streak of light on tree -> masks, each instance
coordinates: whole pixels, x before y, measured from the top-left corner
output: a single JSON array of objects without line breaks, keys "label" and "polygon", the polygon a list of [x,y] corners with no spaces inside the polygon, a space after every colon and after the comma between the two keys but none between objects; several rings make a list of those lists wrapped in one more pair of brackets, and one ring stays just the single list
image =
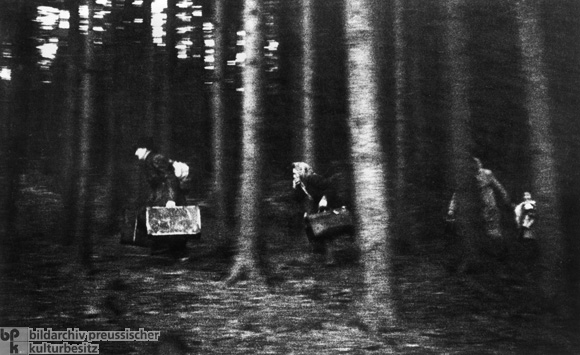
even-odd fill
[{"label": "streak of light on tree", "polygon": [[376,32],[380,30],[374,25],[377,2],[362,0],[352,0],[347,2],[345,10],[346,42],[347,49],[349,126],[351,145],[351,162],[353,166],[356,226],[356,233],[361,249],[361,258],[364,269],[364,295],[359,307],[359,315],[364,324],[374,331],[394,321],[391,296],[390,262],[393,250],[389,247],[392,237],[389,232],[389,216],[385,176],[386,170],[386,162],[380,136],[379,98],[378,71],[379,55],[378,46],[381,36]]},{"label": "streak of light on tree", "polygon": [[245,276],[251,280],[261,282],[262,278],[259,268],[259,257],[258,253],[260,205],[262,198],[262,192],[261,169],[263,168],[260,130],[263,126],[264,113],[263,90],[264,79],[263,60],[263,5],[261,0],[245,0],[244,5],[243,17],[245,36],[245,63],[243,69],[242,155],[241,182],[238,203],[239,220],[238,253],[227,282],[231,283]]}]

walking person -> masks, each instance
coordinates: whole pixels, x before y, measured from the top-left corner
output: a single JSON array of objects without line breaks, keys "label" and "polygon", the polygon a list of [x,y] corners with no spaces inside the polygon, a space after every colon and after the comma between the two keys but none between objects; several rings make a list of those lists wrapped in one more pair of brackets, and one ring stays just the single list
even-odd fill
[{"label": "walking person", "polygon": [[[492,171],[488,169],[484,169],[480,160],[474,157],[473,159],[477,167],[476,179],[479,188],[482,206],[482,216],[485,223],[485,234],[492,239],[502,239],[501,218],[501,212],[498,206],[497,197],[498,194],[504,206],[511,206],[508,193],[495,176]],[[457,209],[456,196],[455,192],[449,204],[448,213],[448,219],[453,221]]]},{"label": "walking person", "polygon": [[[143,175],[150,188],[148,197],[145,205],[140,208],[137,220],[137,233],[147,233],[145,217],[145,212],[147,207],[169,207],[184,206],[186,202],[185,194],[181,187],[171,160],[162,154],[158,153],[152,139],[150,138],[141,138],[135,146],[135,154],[139,161]],[[151,239],[151,255],[168,253],[173,256],[183,258],[187,256],[187,239],[184,237],[172,237],[172,240],[163,240],[156,238]]]},{"label": "walking person", "polygon": [[523,196],[524,200],[516,206],[514,211],[515,215],[516,224],[520,232],[520,238],[525,239],[536,239],[532,229],[537,217],[536,206],[536,201],[532,200],[531,193],[525,192]]},{"label": "walking person", "polygon": [[529,266],[534,265],[538,259],[539,253],[539,248],[535,233],[532,228],[538,218],[536,206],[536,201],[532,199],[531,193],[525,192],[523,196],[523,201],[514,208],[515,218],[519,232],[519,240],[523,247],[524,252],[523,255],[524,259]]},{"label": "walking person", "polygon": [[331,265],[335,264],[331,241],[336,237],[336,235],[323,237],[315,236],[312,228],[310,228],[308,220],[309,216],[315,215],[323,211],[331,211],[336,215],[347,211],[347,207],[351,205],[349,202],[351,194],[348,189],[348,184],[343,173],[337,173],[327,177],[318,174],[314,172],[311,166],[303,162],[294,162],[292,165],[293,181],[293,187],[298,201],[307,201],[307,207],[303,218],[307,221],[306,234],[311,244],[314,254],[324,255],[327,265]]}]

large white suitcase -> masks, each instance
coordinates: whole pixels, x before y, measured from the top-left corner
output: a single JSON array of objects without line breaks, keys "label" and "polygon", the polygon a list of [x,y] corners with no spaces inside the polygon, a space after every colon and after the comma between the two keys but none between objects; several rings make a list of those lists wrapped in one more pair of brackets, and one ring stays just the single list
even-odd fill
[{"label": "large white suitcase", "polygon": [[146,224],[148,235],[155,237],[160,236],[175,236],[182,235],[198,237],[201,235],[201,221],[200,210],[198,206],[180,206],[171,208],[161,207],[148,207],[146,211]]}]

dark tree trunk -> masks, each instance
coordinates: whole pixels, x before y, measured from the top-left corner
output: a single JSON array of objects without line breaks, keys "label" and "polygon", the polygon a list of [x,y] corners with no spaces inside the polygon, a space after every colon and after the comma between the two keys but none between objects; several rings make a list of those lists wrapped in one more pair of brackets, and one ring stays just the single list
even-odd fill
[{"label": "dark tree trunk", "polygon": [[476,183],[477,170],[472,158],[473,140],[470,134],[469,124],[471,115],[467,94],[469,82],[469,63],[465,50],[467,39],[467,30],[464,23],[462,6],[467,6],[462,0],[446,1],[444,6],[445,28],[444,40],[446,44],[443,62],[447,64],[445,70],[448,88],[449,101],[448,114],[450,118],[450,136],[453,173],[451,178],[456,196],[455,200],[457,205],[456,221],[458,232],[461,236],[463,253],[460,258],[460,270],[465,271],[477,262],[481,237],[482,226],[478,226],[481,211]]},{"label": "dark tree trunk", "polygon": [[[406,57],[407,45],[405,35],[405,9],[403,0],[394,0],[394,21],[393,25],[395,45],[395,71],[394,75],[395,81],[395,128],[397,172],[395,185],[396,187],[396,201],[404,201],[406,182],[407,161],[408,141],[408,120],[407,113],[405,109],[407,97],[407,55]],[[404,215],[406,211],[402,211]]]},{"label": "dark tree trunk", "polygon": [[151,20],[152,15],[151,4],[153,0],[144,0],[143,3],[143,42],[144,57],[145,71],[144,75],[145,85],[144,116],[142,121],[144,134],[153,138],[155,130],[155,103],[156,101],[154,92],[155,80],[155,46],[153,42]]},{"label": "dark tree trunk", "polygon": [[226,47],[225,42],[226,34],[225,11],[225,0],[215,0],[213,10],[215,42],[214,67],[214,75],[211,88],[212,128],[212,156],[213,170],[212,189],[217,223],[216,224],[216,233],[220,244],[224,242],[227,225],[224,221],[226,220],[226,157],[225,142],[226,138],[225,105],[225,92]]},{"label": "dark tree trunk", "polygon": [[[211,12],[206,5],[209,2],[205,0],[195,0],[192,5],[199,6],[202,10],[202,16],[192,16],[191,23],[192,29],[191,40],[193,44],[200,43],[200,52],[199,56],[191,56],[193,77],[191,96],[190,102],[192,103],[188,132],[194,143],[191,147],[195,153],[192,164],[199,167],[190,171],[191,177],[193,181],[200,182],[192,186],[192,196],[203,196],[207,199],[207,188],[210,184],[203,184],[205,169],[201,168],[206,164],[199,162],[205,162],[211,153],[207,154],[207,145],[213,143],[207,139],[208,130],[211,130],[211,121],[208,116],[208,110],[207,93],[205,87],[206,76],[205,63],[205,51],[203,23],[214,19],[208,17]],[[214,46],[214,52],[218,49]]]},{"label": "dark tree trunk", "polygon": [[548,82],[544,60],[545,45],[543,32],[538,11],[537,2],[524,0],[516,3],[517,18],[519,25],[519,37],[522,56],[522,68],[526,81],[526,99],[525,106],[527,111],[531,136],[530,145],[532,172],[532,195],[536,201],[541,214],[541,219],[534,227],[534,233],[538,239],[540,254],[541,273],[539,282],[544,293],[549,299],[557,300],[562,294],[564,274],[562,269],[563,261],[563,247],[565,242],[560,219],[558,177],[554,144],[555,138],[552,132],[552,117],[548,90]]},{"label": "dark tree trunk", "polygon": [[91,171],[92,171],[91,153],[92,143],[91,135],[94,127],[94,95],[95,68],[94,37],[93,26],[95,6],[95,0],[85,0],[89,10],[88,19],[88,28],[87,33],[84,39],[83,57],[84,63],[83,70],[81,74],[79,135],[78,186],[77,197],[79,212],[76,230],[80,252],[80,258],[82,265],[88,268],[92,266],[91,260],[92,248],[92,234],[94,230],[92,220],[92,212],[93,208],[91,191],[92,187]]},{"label": "dark tree trunk", "polygon": [[9,40],[13,43],[13,59],[10,67],[12,74],[11,80],[7,92],[7,109],[8,117],[1,117],[6,123],[6,130],[3,134],[8,138],[1,143],[0,161],[2,172],[1,180],[4,184],[0,193],[2,225],[5,229],[0,242],[2,246],[2,260],[8,262],[9,267],[17,265],[20,259],[20,252],[23,247],[21,238],[19,234],[17,222],[19,215],[17,203],[20,197],[20,177],[26,170],[29,157],[29,133],[33,112],[30,108],[34,98],[34,92],[35,86],[33,81],[35,70],[36,50],[34,40],[34,4],[20,2],[3,11],[13,11],[14,17],[18,19],[15,25],[14,37]]},{"label": "dark tree trunk", "polygon": [[164,53],[163,68],[163,73],[161,85],[161,93],[162,97],[161,101],[159,117],[159,146],[162,152],[169,156],[172,156],[172,140],[173,136],[172,131],[172,127],[174,123],[174,95],[173,91],[174,87],[174,75],[177,62],[176,43],[176,22],[177,0],[168,0],[166,10],[167,18],[165,30],[166,32],[166,52]]},{"label": "dark tree trunk", "polygon": [[408,188],[412,168],[409,160],[410,154],[411,118],[407,109],[409,98],[409,69],[410,64],[408,52],[410,50],[407,38],[407,17],[406,0],[394,0],[393,8],[394,14],[394,19],[393,23],[395,60],[394,65],[395,93],[395,154],[396,158],[394,186],[395,190],[393,221],[396,228],[398,241],[407,244],[411,242],[412,233],[408,233],[413,225],[412,218],[412,207],[410,203],[413,199],[409,196],[410,192]]},{"label": "dark tree trunk", "polygon": [[65,110],[62,124],[63,128],[62,151],[62,183],[61,188],[63,199],[65,217],[63,225],[63,233],[62,240],[65,245],[73,244],[74,240],[76,221],[78,217],[77,192],[77,174],[78,170],[74,168],[77,159],[78,131],[79,98],[78,98],[80,58],[81,52],[81,39],[79,29],[80,20],[79,11],[80,0],[68,0],[66,4],[70,15],[69,26],[68,46],[67,50],[65,63],[66,67],[65,96]]},{"label": "dark tree trunk", "polygon": [[121,86],[117,75],[120,71],[125,69],[119,64],[121,61],[121,52],[115,50],[118,43],[120,34],[117,28],[122,18],[119,14],[120,10],[113,7],[113,13],[118,15],[111,17],[114,19],[111,24],[113,28],[109,33],[108,42],[112,44],[104,47],[106,60],[106,76],[104,81],[107,89],[107,94],[104,99],[106,108],[104,111],[106,118],[106,148],[105,152],[106,156],[105,191],[106,196],[105,203],[105,214],[106,218],[105,233],[115,233],[119,231],[121,217],[123,213],[121,206],[124,198],[124,193],[126,186],[121,186],[121,176],[120,165],[121,157],[133,153],[124,151],[124,147],[119,143],[122,141],[120,116],[116,109],[118,98],[122,95],[120,91]]}]

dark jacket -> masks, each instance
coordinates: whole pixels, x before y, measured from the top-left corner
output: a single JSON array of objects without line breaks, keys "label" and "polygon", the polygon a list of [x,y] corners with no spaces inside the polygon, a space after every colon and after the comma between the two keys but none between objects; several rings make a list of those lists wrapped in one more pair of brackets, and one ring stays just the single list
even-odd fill
[{"label": "dark jacket", "polygon": [[299,199],[312,198],[312,209],[318,209],[318,205],[323,196],[326,196],[328,203],[328,208],[333,209],[339,208],[343,206],[350,207],[350,195],[347,181],[346,180],[344,174],[339,173],[328,177],[316,174],[312,174],[301,178],[303,184],[308,195],[300,188],[295,189]]},{"label": "dark jacket", "polygon": [[142,163],[142,167],[147,181],[151,189],[147,202],[147,206],[165,206],[168,201],[173,200],[179,206],[186,204],[185,195],[180,186],[179,181],[175,174],[173,166],[169,160],[164,155],[151,152]]}]

